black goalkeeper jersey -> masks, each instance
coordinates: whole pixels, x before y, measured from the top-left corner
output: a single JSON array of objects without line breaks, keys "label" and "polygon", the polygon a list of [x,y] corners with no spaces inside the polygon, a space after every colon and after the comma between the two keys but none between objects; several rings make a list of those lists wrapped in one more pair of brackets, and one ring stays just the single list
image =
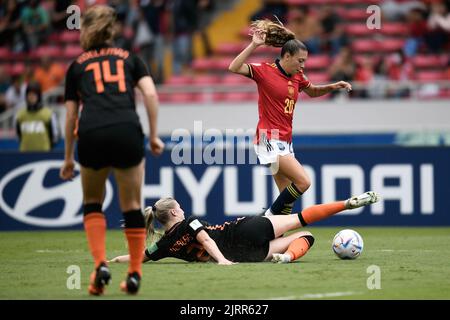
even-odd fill
[{"label": "black goalkeeper jersey", "polygon": [[140,126],[139,119],[135,109],[134,88],[137,82],[143,77],[149,75],[147,68],[140,58],[126,50],[110,47],[100,47],[84,52],[70,65],[66,75],[65,92],[65,100],[75,101],[82,104],[81,114],[79,120],[79,132],[84,132],[93,129],[120,123],[133,123]]}]

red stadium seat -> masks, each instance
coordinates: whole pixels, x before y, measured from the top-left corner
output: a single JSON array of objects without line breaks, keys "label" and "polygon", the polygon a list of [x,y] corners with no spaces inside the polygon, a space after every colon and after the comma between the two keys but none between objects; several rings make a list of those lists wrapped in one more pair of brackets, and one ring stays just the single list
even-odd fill
[{"label": "red stadium seat", "polygon": [[365,40],[357,40],[352,43],[352,49],[356,52],[375,52],[378,50],[379,46],[379,42],[375,40],[369,40],[363,39]]},{"label": "red stadium seat", "polygon": [[369,16],[369,15],[366,11],[366,9],[361,9],[357,8],[353,9],[349,9],[343,8],[345,9],[338,10],[339,14],[342,18],[344,21],[353,20],[363,20],[365,21]]},{"label": "red stadium seat", "polygon": [[448,57],[444,56],[430,55],[418,55],[414,57],[413,56],[412,61],[413,65],[417,68],[442,68],[446,66]]},{"label": "red stadium seat", "polygon": [[192,63],[192,68],[197,71],[208,71],[212,68],[214,64],[214,60],[213,60],[209,58],[196,58]]},{"label": "red stadium seat", "polygon": [[23,63],[14,63],[11,67],[9,71],[10,73],[10,75],[19,75],[24,73],[25,71],[25,64]]},{"label": "red stadium seat", "polygon": [[230,93],[225,93],[223,96],[223,100],[227,102],[238,102],[249,101],[252,97],[249,93],[245,92],[228,92]]},{"label": "red stadium seat", "polygon": [[329,81],[329,77],[328,73],[324,72],[307,72],[305,73],[308,79],[314,84],[321,84]]},{"label": "red stadium seat", "polygon": [[405,37],[409,34],[409,30],[406,24],[398,22],[384,22],[381,24],[381,28],[379,31],[382,33],[380,34],[396,36],[401,36]]},{"label": "red stadium seat", "polygon": [[206,74],[204,75],[198,75],[193,77],[192,83],[195,84],[202,85],[206,85],[217,84],[221,82],[221,81],[220,77],[216,75]]},{"label": "red stadium seat", "polygon": [[240,43],[223,43],[219,45],[215,51],[216,54],[221,55],[236,55],[240,52],[245,48],[246,44]]},{"label": "red stadium seat", "polygon": [[79,31],[75,30],[71,31],[63,31],[60,36],[59,39],[59,41],[65,44],[76,43],[80,42],[79,41],[80,34]]},{"label": "red stadium seat", "polygon": [[229,64],[231,63],[232,59],[232,58],[225,57],[223,58],[214,59],[210,70],[213,71],[224,72],[228,71]]},{"label": "red stadium seat", "polygon": [[416,79],[417,80],[421,82],[437,81],[440,80],[448,80],[446,77],[445,71],[439,70],[435,71],[416,71],[415,75]]},{"label": "red stadium seat", "polygon": [[184,85],[191,84],[192,82],[192,77],[190,76],[185,76],[179,75],[181,76],[173,75],[166,81],[167,86],[168,85]]},{"label": "red stadium seat", "polygon": [[330,60],[329,56],[325,55],[312,55],[307,58],[306,63],[306,68],[307,70],[314,69],[323,69],[327,68],[330,64]]},{"label": "red stadium seat", "polygon": [[401,39],[386,39],[382,41],[380,41],[380,45],[379,49],[386,52],[389,52],[401,50],[404,46],[405,40]]},{"label": "red stadium seat", "polygon": [[345,27],[346,33],[350,36],[373,36],[374,32],[377,32],[377,30],[372,30],[368,28],[366,24],[360,23],[352,23],[354,24],[350,24]]},{"label": "red stadium seat", "polygon": [[0,58],[3,59],[9,59],[11,54],[10,50],[8,49],[10,48],[4,47],[0,47]]},{"label": "red stadium seat", "polygon": [[63,54],[65,58],[69,59],[73,59],[77,57],[82,53],[83,53],[83,49],[77,45],[68,45],[64,50]]},{"label": "red stadium seat", "polygon": [[175,103],[189,103],[198,102],[202,99],[201,98],[197,93],[171,93],[167,98],[166,102]]},{"label": "red stadium seat", "polygon": [[250,78],[240,75],[229,73],[222,77],[221,82],[223,84],[232,85],[251,84],[253,83],[253,79],[252,81]]},{"label": "red stadium seat", "polygon": [[326,4],[330,4],[334,3],[334,1],[328,0],[285,0],[284,2],[288,4],[289,5],[317,5]]},{"label": "red stadium seat", "polygon": [[38,59],[43,56],[47,56],[53,58],[60,58],[62,55],[62,49],[58,46],[40,46],[32,52],[31,51],[30,56],[33,58]]}]

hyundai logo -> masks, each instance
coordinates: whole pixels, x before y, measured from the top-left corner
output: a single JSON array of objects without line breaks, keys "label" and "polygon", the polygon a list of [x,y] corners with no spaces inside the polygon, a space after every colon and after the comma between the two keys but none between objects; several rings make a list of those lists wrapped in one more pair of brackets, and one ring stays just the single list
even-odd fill
[{"label": "hyundai logo", "polygon": [[[84,215],[80,214],[83,198],[81,186],[81,178],[79,174],[71,181],[54,180],[58,183],[51,186],[45,186],[43,182],[50,170],[59,170],[64,162],[60,160],[46,160],[26,164],[17,168],[6,174],[0,182],[0,207],[6,214],[15,219],[24,223],[41,227],[66,227],[82,223]],[[42,206],[57,200],[61,200],[65,203],[59,215],[51,214],[52,218],[46,217],[42,217],[29,214]],[[7,204],[5,197],[5,190],[11,183],[18,182],[20,177],[23,177],[26,173],[28,176],[23,184],[17,191],[17,196],[15,200]],[[104,207],[105,211],[112,201],[113,193],[111,183],[107,181]],[[75,170],[80,170],[77,164]]]}]

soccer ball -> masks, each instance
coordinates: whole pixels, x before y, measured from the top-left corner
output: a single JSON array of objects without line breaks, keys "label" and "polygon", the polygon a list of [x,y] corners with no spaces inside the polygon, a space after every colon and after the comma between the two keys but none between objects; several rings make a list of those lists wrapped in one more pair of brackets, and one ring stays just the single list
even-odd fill
[{"label": "soccer ball", "polygon": [[350,229],[346,229],[338,232],[333,239],[332,248],[335,254],[341,259],[355,259],[360,256],[363,250],[363,246],[364,246],[362,237],[355,231]]}]

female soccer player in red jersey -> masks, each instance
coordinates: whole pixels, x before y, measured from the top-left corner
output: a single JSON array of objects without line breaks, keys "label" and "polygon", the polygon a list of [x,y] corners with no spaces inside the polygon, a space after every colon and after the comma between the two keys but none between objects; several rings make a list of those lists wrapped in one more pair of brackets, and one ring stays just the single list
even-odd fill
[{"label": "female soccer player in red jersey", "polygon": [[[279,211],[283,214],[290,214],[295,201],[309,188],[311,182],[305,170],[299,161],[295,158],[292,145],[292,125],[293,113],[299,92],[303,91],[312,97],[318,97],[338,89],[344,89],[351,90],[351,85],[343,81],[326,85],[317,86],[312,84],[303,73],[308,54],[307,48],[301,41],[297,40],[291,31],[276,23],[265,20],[252,23],[253,38],[251,42],[229,65],[229,71],[252,78],[257,84],[259,96],[258,106],[259,110],[259,120],[255,140],[255,151],[261,164],[271,166],[274,178],[281,195],[266,212],[267,216]],[[277,59],[274,63],[244,63],[254,51],[263,44],[281,47],[281,59]]]},{"label": "female soccer player in red jersey", "polygon": [[114,34],[115,11],[109,6],[93,6],[84,13],[81,28],[80,39],[81,45],[85,51],[71,64],[66,76],[65,101],[67,109],[65,135],[65,160],[60,172],[61,179],[71,179],[74,175],[74,144],[79,105],[83,104],[77,131],[78,142],[77,147],[83,193],[84,225],[90,250],[95,262],[95,270],[91,275],[89,290],[90,294],[97,295],[103,294],[105,285],[109,282],[111,276],[106,260],[105,244],[106,222],[102,207],[105,191],[105,184],[110,172],[114,172],[118,188],[120,207],[124,215],[126,236],[130,258],[127,280],[121,283],[121,289],[129,294],[138,292],[141,276],[141,264],[146,235],[144,218],[141,208],[141,190],[144,171],[144,135],[135,109],[134,90],[135,85],[142,92],[150,126],[150,147],[155,156],[162,152],[164,145],[157,135],[157,122],[158,104],[155,86],[144,63],[135,55],[125,50],[111,46]]}]

